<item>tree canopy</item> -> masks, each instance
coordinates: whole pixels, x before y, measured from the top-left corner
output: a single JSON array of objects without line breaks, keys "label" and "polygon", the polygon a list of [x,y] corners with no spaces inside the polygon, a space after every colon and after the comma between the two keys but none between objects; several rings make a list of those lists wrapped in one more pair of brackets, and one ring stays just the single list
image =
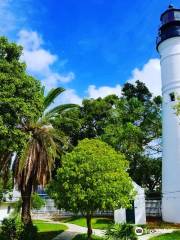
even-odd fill
[{"label": "tree canopy", "polygon": [[5,170],[9,164],[13,152],[19,151],[23,148],[26,137],[30,133],[22,131],[22,128],[27,122],[37,118],[42,110],[43,106],[43,90],[39,81],[34,78],[26,73],[26,65],[20,61],[20,57],[22,53],[22,47],[14,43],[10,43],[5,37],[0,37],[0,102],[0,161],[1,171]]},{"label": "tree canopy", "polygon": [[[161,179],[161,169],[160,158],[161,146],[160,141],[162,132],[161,131],[161,98],[159,97],[152,98],[151,94],[145,85],[137,80],[135,86],[129,83],[125,84],[122,90],[123,96],[116,102],[110,118],[109,123],[105,128],[105,133],[100,137],[105,141],[112,146],[118,151],[124,153],[130,164],[129,172],[134,181],[152,191],[160,187]],[[148,171],[148,166],[156,166],[157,171]],[[154,179],[154,184],[149,184],[149,179]],[[147,177],[143,177],[145,173]]]},{"label": "tree canopy", "polygon": [[59,208],[60,208],[77,213],[81,212],[87,219],[92,217],[93,213],[98,210],[111,210],[122,207],[125,208],[130,207],[130,203],[134,196],[134,192],[131,179],[126,171],[128,167],[128,163],[123,155],[117,152],[105,143],[97,139],[84,139],[74,148],[72,152],[65,155],[62,160],[62,167],[57,170],[57,177],[51,184],[49,188],[49,192],[54,199]]},{"label": "tree canopy", "polygon": [[[159,189],[161,184],[161,102],[161,97],[153,97],[144,83],[138,81],[134,84],[126,83],[122,90],[122,96],[118,98],[117,96],[111,95],[104,98],[92,99],[83,100],[81,108],[65,112],[62,118],[57,118],[56,125],[70,137],[71,149],[77,145],[78,141],[87,138],[100,138],[118,151],[123,152],[130,163],[129,174],[137,183],[151,191]],[[148,171],[148,168],[151,164],[156,171]],[[149,179],[154,180],[154,183],[149,184]],[[146,171],[146,177],[143,176]]]}]

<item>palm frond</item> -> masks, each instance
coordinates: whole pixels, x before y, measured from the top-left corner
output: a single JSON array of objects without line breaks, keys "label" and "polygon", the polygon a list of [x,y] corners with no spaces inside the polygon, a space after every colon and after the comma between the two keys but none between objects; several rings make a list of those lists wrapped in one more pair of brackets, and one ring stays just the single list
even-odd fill
[{"label": "palm frond", "polygon": [[61,93],[65,91],[65,89],[61,87],[57,87],[59,88],[54,88],[50,90],[45,98],[44,103],[44,110],[48,108]]},{"label": "palm frond", "polygon": [[68,110],[72,108],[79,107],[79,105],[75,104],[62,104],[64,105],[60,105],[56,107],[55,107],[46,113],[45,112],[45,117],[54,116],[54,115],[63,113],[63,112]]}]

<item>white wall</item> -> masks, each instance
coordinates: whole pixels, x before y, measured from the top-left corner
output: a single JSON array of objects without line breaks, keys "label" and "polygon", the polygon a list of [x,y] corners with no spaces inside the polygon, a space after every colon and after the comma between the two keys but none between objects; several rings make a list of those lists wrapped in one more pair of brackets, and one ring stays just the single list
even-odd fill
[{"label": "white wall", "polygon": [[0,206],[0,221],[1,223],[4,218],[8,218],[10,214],[11,214],[13,210],[12,206],[11,205],[11,209],[9,213],[8,212],[8,204],[6,204],[2,203]]},{"label": "white wall", "polygon": [[178,101],[171,102],[169,94],[174,92],[176,96],[180,96],[180,37],[174,37],[164,41],[159,45],[158,50],[161,56],[161,71],[162,83],[163,105],[163,144],[162,179],[162,192],[163,196],[162,201],[162,214],[163,220],[169,222],[180,223],[180,163],[180,118],[176,116],[175,111],[173,108]]},{"label": "white wall", "polygon": [[122,208],[120,209],[118,209],[114,211],[114,219],[115,223],[122,224],[120,223],[125,223],[126,221],[126,210]]},{"label": "white wall", "polygon": [[[133,183],[134,188],[137,193],[137,194],[134,200],[135,219],[135,224],[146,224],[146,215],[145,202],[145,198],[144,189],[142,188],[134,182]],[[126,210],[121,208],[114,211],[114,219],[115,223],[125,223],[126,221]]]}]

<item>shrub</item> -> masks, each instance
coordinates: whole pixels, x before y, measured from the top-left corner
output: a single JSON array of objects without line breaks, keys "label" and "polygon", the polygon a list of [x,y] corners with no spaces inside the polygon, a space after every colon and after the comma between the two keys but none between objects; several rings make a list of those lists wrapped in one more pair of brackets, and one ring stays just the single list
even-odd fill
[{"label": "shrub", "polygon": [[116,224],[112,226],[107,230],[106,235],[106,239],[109,240],[120,240],[118,239],[125,240],[137,240],[137,237],[134,231],[134,226],[129,224]]},{"label": "shrub", "polygon": [[3,240],[36,240],[37,238],[37,227],[33,226],[34,225],[30,225],[24,226],[19,217],[18,219],[17,217],[15,218],[4,219],[2,222],[2,225],[1,230],[2,228],[0,239]]},{"label": "shrub", "polygon": [[45,206],[45,200],[36,193],[32,193],[34,194],[31,196],[31,203],[32,209],[40,210],[41,208]]},{"label": "shrub", "polygon": [[1,226],[2,231],[1,236],[2,234],[2,239],[5,240],[19,240],[23,233],[24,229],[24,227],[20,220],[17,218],[11,218],[7,219],[4,219],[2,222],[2,228]]}]

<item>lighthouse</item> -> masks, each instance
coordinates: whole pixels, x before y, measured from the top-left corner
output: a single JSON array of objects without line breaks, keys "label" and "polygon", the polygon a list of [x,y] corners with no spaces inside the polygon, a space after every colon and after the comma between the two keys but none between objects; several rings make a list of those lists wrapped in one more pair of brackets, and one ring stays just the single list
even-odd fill
[{"label": "lighthouse", "polygon": [[168,9],[161,15],[160,19],[161,23],[158,34],[157,41],[157,51],[159,52],[161,61],[162,94],[163,98],[162,114],[163,124],[163,150],[162,173],[162,216],[163,220],[167,222],[180,223],[180,117],[177,116],[173,107],[177,104],[177,99],[180,95],[180,9],[174,8],[171,4]]}]

